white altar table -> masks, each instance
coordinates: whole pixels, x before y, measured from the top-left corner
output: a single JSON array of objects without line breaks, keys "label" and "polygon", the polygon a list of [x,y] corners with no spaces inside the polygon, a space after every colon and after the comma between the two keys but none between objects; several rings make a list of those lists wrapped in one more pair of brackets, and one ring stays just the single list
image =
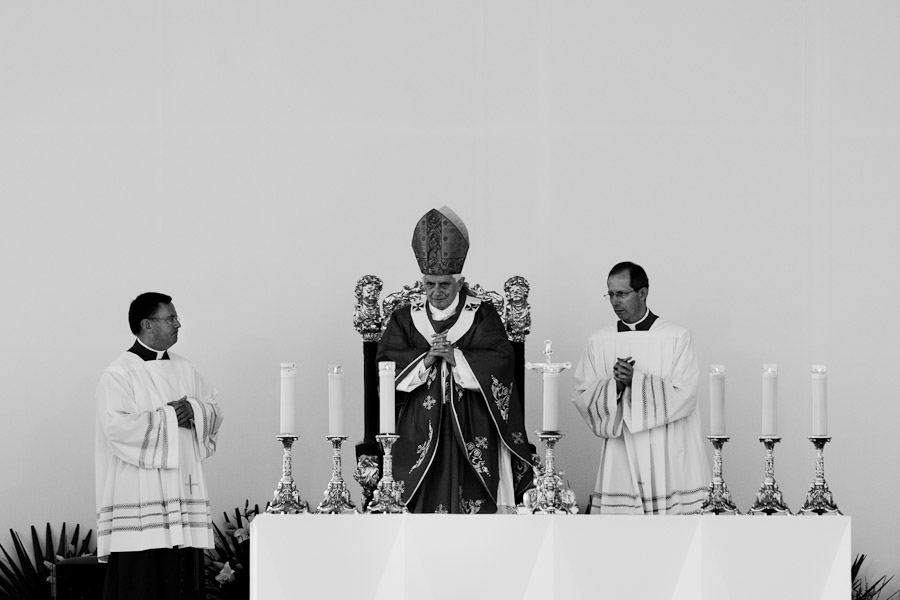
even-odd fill
[{"label": "white altar table", "polygon": [[606,598],[611,599],[749,599],[772,598],[845,600],[850,597],[851,530],[849,517],[682,516],[656,517],[533,515],[263,515],[251,522],[251,600],[273,600],[302,598],[445,599],[477,598],[494,599]]}]

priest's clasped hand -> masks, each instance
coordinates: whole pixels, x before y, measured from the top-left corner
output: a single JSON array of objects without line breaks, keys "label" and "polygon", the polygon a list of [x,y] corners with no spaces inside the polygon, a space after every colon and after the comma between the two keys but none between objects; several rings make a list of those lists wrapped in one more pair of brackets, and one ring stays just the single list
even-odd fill
[{"label": "priest's clasped hand", "polygon": [[188,401],[186,396],[184,396],[178,400],[167,403],[175,409],[178,422],[178,427],[190,428],[193,423],[193,410],[191,405]]},{"label": "priest's clasped hand", "polygon": [[433,336],[431,348],[425,358],[424,363],[426,367],[430,367],[439,359],[446,360],[451,366],[455,366],[455,360],[454,349],[450,342],[446,339],[446,333],[438,333]]},{"label": "priest's clasped hand", "polygon": [[613,371],[616,382],[618,392],[623,391],[625,387],[630,387],[632,383],[635,360],[629,356],[625,358],[618,358],[614,366]]}]

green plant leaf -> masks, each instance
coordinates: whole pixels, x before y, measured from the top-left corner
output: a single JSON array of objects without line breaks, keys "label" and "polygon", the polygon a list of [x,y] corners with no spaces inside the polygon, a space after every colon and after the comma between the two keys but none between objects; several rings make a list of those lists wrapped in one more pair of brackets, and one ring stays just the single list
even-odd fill
[{"label": "green plant leaf", "polygon": [[[75,530],[71,539],[68,545],[67,544],[66,553],[62,555],[67,558],[71,557],[73,553],[77,551],[78,547],[79,538],[80,530],[80,525],[76,524]],[[65,537],[61,532],[60,538],[61,542]]]},{"label": "green plant leaf", "polygon": [[[5,561],[0,560],[0,600],[51,600],[51,586],[49,580],[53,567],[60,558],[72,557],[73,553],[67,546],[66,526],[63,524],[58,544],[54,543],[51,525],[46,523],[43,545],[34,525],[30,529],[36,565],[26,549],[18,533],[10,529],[14,550],[13,556],[0,544]],[[81,551],[74,556],[94,555],[90,550],[91,531],[81,545]],[[72,541],[77,542],[80,528],[76,527],[76,533]],[[62,554],[55,553],[55,547],[65,550]]]},{"label": "green plant leaf", "polygon": [[[44,561],[48,561],[52,564],[55,564],[56,560],[55,558],[54,547],[50,524],[47,522],[45,529],[44,556],[43,557]],[[63,523],[63,532],[65,527]]]},{"label": "green plant leaf", "polygon": [[[92,530],[89,530],[82,543],[80,549],[77,550],[76,556],[82,556],[92,554],[90,548],[92,541]],[[73,536],[73,542],[77,537],[78,536]]]},{"label": "green plant leaf", "polygon": [[8,598],[22,599],[35,597],[35,588],[39,586],[34,568],[17,532],[9,529],[12,538],[15,552],[18,559],[17,564],[1,544],[0,547],[6,559],[9,569],[3,567],[4,574],[9,573],[8,581],[10,586],[14,591]]},{"label": "green plant leaf", "polygon": [[[32,579],[37,576],[37,572],[27,551],[17,533],[13,540],[19,563],[24,576]],[[32,525],[32,536],[35,537],[35,532]]]},{"label": "green plant leaf", "polygon": [[[55,554],[58,556],[66,557],[66,544],[67,540],[66,535],[66,524],[63,522],[61,529],[57,548]],[[50,535],[50,527],[48,523],[47,530],[47,542],[46,547],[48,550],[52,548],[52,539]]]},{"label": "green plant leaf", "polygon": [[6,564],[0,561],[0,592],[2,592],[1,598],[10,600],[27,596],[27,583],[21,572],[12,561],[4,547],[0,546],[6,558]]},{"label": "green plant leaf", "polygon": [[[881,600],[881,595],[884,591],[887,585],[893,580],[893,576],[889,577],[885,575],[880,577],[870,584],[866,578],[860,576],[862,566],[868,556],[864,554],[857,554],[854,559],[851,565],[851,596],[852,600]],[[896,597],[900,594],[900,590],[897,590],[882,600],[889,600]]]},{"label": "green plant leaf", "polygon": [[31,526],[33,553],[35,560],[35,569],[37,577],[46,580],[50,576],[50,571],[45,565],[45,561],[51,562],[51,564],[55,562],[51,532],[49,523],[47,523],[45,533],[45,547],[50,547],[45,551],[41,546],[40,539],[34,526]]},{"label": "green plant leaf", "polygon": [[[228,512],[222,512],[222,526],[212,523],[214,534],[214,548],[205,552],[205,569],[207,584],[207,598],[219,600],[245,600],[250,594],[249,584],[250,544],[248,539],[238,541],[235,535],[239,528],[245,527],[250,519],[259,513],[258,504],[251,510],[248,499],[242,508],[238,507],[233,512],[234,522]],[[221,583],[216,579],[227,562],[232,572],[234,580]]]}]

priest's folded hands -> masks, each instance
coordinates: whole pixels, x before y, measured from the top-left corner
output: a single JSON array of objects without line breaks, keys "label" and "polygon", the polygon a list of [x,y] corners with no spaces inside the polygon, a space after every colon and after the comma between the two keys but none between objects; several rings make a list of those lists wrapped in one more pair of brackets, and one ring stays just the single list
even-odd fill
[{"label": "priest's folded hands", "polygon": [[193,425],[193,408],[185,395],[181,399],[167,403],[175,409],[178,422],[178,427],[189,428]]},{"label": "priest's folded hands", "polygon": [[450,342],[447,340],[446,331],[432,336],[432,340],[431,347],[424,360],[424,364],[426,368],[430,368],[439,359],[445,359],[451,366],[455,367],[456,363],[454,349]]},{"label": "priest's folded hands", "polygon": [[614,366],[614,376],[617,388],[617,392],[621,393],[625,387],[631,386],[634,374],[634,368],[635,360],[630,356],[626,358],[618,358]]}]

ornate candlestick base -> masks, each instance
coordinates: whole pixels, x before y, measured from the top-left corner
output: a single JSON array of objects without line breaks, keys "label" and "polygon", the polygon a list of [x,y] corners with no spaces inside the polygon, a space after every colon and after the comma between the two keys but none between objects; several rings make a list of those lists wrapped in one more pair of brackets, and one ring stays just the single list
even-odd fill
[{"label": "ornate candlestick base", "polygon": [[774,477],[774,445],[780,441],[781,437],[760,437],[759,439],[766,447],[765,476],[753,506],[749,509],[748,514],[753,515],[788,515],[792,514],[783,500],[782,494]]},{"label": "ornate candlestick base", "polygon": [[831,437],[821,436],[812,436],[808,438],[816,448],[816,468],[815,477],[807,494],[805,502],[800,510],[800,514],[807,515],[822,515],[826,514],[835,515],[842,515],[834,501],[824,476],[824,458],[823,453],[825,444],[830,441]]},{"label": "ornate candlestick base", "polygon": [[409,513],[408,509],[401,499],[404,488],[403,481],[394,481],[392,473],[392,445],[400,438],[396,434],[382,434],[375,437],[382,445],[384,450],[383,463],[383,474],[373,494],[373,499],[366,512],[375,514]]},{"label": "ornate candlestick base", "polygon": [[707,491],[707,496],[700,510],[701,514],[730,514],[737,515],[741,514],[736,505],[732,502],[731,495],[723,479],[722,456],[722,446],[731,438],[723,436],[707,436],[714,448],[713,477]]},{"label": "ornate candlestick base", "polygon": [[325,436],[331,442],[333,449],[333,463],[332,476],[324,493],[325,498],[316,509],[315,514],[358,514],[358,511],[350,498],[350,493],[342,477],[341,446],[343,441],[348,437],[344,435],[338,436]]},{"label": "ornate candlestick base", "polygon": [[[380,476],[379,459],[378,455],[362,454],[357,456],[357,465],[353,475],[354,480],[362,487],[362,494],[361,511],[366,512],[369,505],[372,501]],[[359,451],[359,443],[356,450]]]},{"label": "ornate candlestick base", "polygon": [[274,500],[265,511],[268,513],[281,514],[309,513],[308,504],[300,499],[300,495],[292,476],[292,467],[291,446],[299,438],[294,435],[281,434],[275,437],[283,444],[283,459],[282,464],[283,474],[274,493]]},{"label": "ornate candlestick base", "polygon": [[566,434],[556,431],[536,431],[537,435],[547,446],[544,466],[534,465],[535,487],[526,491],[523,500],[524,507],[532,514],[576,514],[578,509],[574,492],[567,487],[561,476],[563,472],[556,473],[554,462],[554,450],[556,443]]}]

